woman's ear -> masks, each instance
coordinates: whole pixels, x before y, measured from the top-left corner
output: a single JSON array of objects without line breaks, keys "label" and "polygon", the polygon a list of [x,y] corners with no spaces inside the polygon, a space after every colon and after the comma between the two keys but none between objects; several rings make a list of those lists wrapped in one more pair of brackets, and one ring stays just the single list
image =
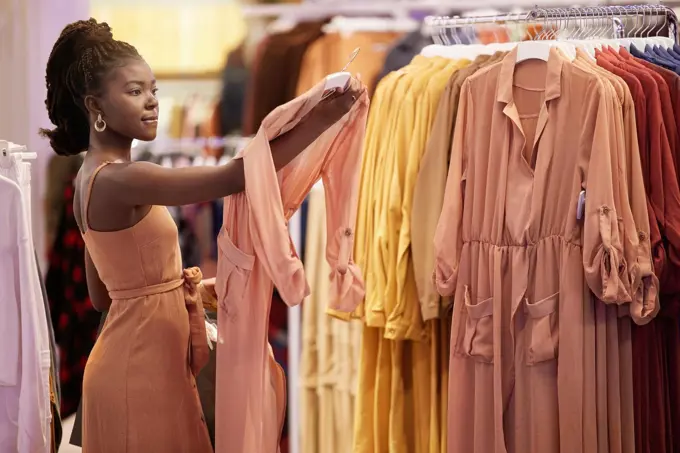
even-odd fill
[{"label": "woman's ear", "polygon": [[84,100],[84,105],[88,112],[88,116],[91,118],[97,118],[97,115],[103,113],[99,102],[95,96],[91,95],[87,95]]}]

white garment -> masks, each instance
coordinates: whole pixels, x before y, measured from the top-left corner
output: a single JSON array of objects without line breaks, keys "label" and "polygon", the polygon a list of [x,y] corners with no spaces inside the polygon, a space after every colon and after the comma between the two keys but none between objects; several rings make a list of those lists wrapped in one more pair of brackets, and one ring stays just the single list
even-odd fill
[{"label": "white garment", "polygon": [[46,313],[39,280],[29,222],[28,203],[30,196],[30,166],[14,157],[0,157],[0,233],[0,330],[2,337],[0,344],[0,453],[48,453],[51,448],[50,373],[51,361]]}]

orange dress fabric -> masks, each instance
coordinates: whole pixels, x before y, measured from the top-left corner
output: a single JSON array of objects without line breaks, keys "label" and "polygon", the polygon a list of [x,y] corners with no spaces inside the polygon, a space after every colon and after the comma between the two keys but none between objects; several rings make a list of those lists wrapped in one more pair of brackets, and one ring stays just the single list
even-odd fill
[{"label": "orange dress fabric", "polygon": [[195,376],[207,362],[209,354],[202,303],[197,286],[201,279],[201,272],[196,268],[182,270],[177,226],[165,207],[154,206],[142,220],[130,228],[112,232],[101,232],[90,229],[87,220],[90,193],[97,174],[106,163],[96,169],[91,178],[85,199],[84,222],[87,229],[83,235],[86,246],[112,301],[105,323],[87,362],[83,384],[83,453],[209,453],[213,451],[196,387]]},{"label": "orange dress fabric", "polygon": [[216,451],[220,453],[277,453],[286,407],[286,385],[283,371],[274,360],[267,336],[267,329],[273,286],[288,305],[300,304],[309,293],[302,263],[296,255],[286,224],[315,183],[321,178],[325,189],[327,212],[327,235],[326,258],[331,267],[329,308],[345,312],[352,312],[364,297],[364,281],[352,258],[362,147],[368,111],[368,96],[365,89],[349,113],[324,133],[302,153],[277,174],[271,157],[270,140],[292,129],[321,100],[324,85],[320,83],[303,95],[276,109],[266,117],[254,140],[236,157],[244,160],[246,192],[225,198],[223,228],[217,240],[219,249],[216,288],[218,298],[218,337],[216,427]]},{"label": "orange dress fabric", "polygon": [[[516,66],[517,48],[499,63],[485,68],[466,80],[462,88],[442,214],[435,234],[436,282],[440,295],[455,295],[449,373],[448,453],[548,453],[592,451],[584,433],[597,427],[586,426],[587,395],[592,395],[594,369],[588,368],[586,352],[596,347],[586,331],[592,326],[592,304],[620,304],[637,324],[646,324],[658,313],[657,297],[658,281],[653,275],[646,217],[632,214],[641,203],[618,194],[622,182],[643,184],[640,161],[631,161],[626,175],[618,163],[624,153],[613,134],[616,130],[613,105],[597,75],[574,66],[552,48],[548,61],[530,60]],[[583,217],[576,216],[580,191],[587,191]]]}]

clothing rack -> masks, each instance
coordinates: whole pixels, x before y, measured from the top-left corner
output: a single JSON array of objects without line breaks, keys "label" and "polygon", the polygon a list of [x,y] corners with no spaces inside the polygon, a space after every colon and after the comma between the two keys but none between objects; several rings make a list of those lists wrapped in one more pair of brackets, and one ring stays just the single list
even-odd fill
[{"label": "clothing rack", "polygon": [[20,145],[4,140],[0,140],[0,152],[3,157],[7,157],[11,154],[19,157],[23,160],[33,160],[37,159],[37,153],[33,152],[28,152],[26,146]]},{"label": "clothing rack", "polygon": [[[497,0],[380,0],[375,2],[351,1],[340,2],[327,0],[318,0],[299,3],[267,4],[245,5],[241,9],[246,18],[273,18],[284,16],[319,17],[337,15],[379,15],[403,17],[410,14],[424,11],[437,14],[443,14],[449,11],[469,11],[483,9],[491,9],[508,10],[508,1]],[[546,0],[540,3],[545,7],[555,8],[559,7],[566,8],[573,5],[573,1],[565,0]],[[592,0],[585,3],[589,5],[623,5],[627,2],[621,0]],[[513,3],[513,8],[533,8],[536,4],[535,0],[518,0]],[[642,4],[658,4],[656,0],[642,0]]]},{"label": "clothing rack", "polygon": [[[31,166],[30,161],[33,161],[37,159],[37,153],[28,151],[26,146],[17,144],[4,140],[0,140],[0,166],[5,166],[8,158],[15,157],[25,168],[25,172],[22,172],[28,191],[21,194],[26,208],[27,223],[32,238],[32,213],[31,198],[28,193],[30,193],[30,186]],[[13,165],[10,160],[9,166]]]},{"label": "clothing rack", "polygon": [[455,29],[481,25],[526,26],[543,25],[544,30],[563,31],[571,29],[581,30],[589,26],[597,31],[606,29],[606,23],[610,22],[613,38],[622,38],[635,35],[648,36],[654,36],[653,31],[658,24],[659,19],[663,19],[663,24],[669,26],[669,36],[678,44],[678,20],[674,11],[665,5],[653,4],[643,4],[639,5],[610,5],[562,8],[558,7],[540,8],[536,7],[528,12],[504,14],[491,16],[463,17],[431,16],[425,19],[425,25],[432,31],[434,36],[438,36],[442,44],[450,44],[446,34]]},{"label": "clothing rack", "polygon": [[142,149],[150,149],[155,155],[180,154],[192,157],[200,156],[205,148],[229,148],[233,149],[237,152],[244,148],[250,142],[251,137],[228,135],[229,136],[215,137],[177,138],[159,138],[151,142],[147,142],[133,141],[132,146],[133,150]]}]

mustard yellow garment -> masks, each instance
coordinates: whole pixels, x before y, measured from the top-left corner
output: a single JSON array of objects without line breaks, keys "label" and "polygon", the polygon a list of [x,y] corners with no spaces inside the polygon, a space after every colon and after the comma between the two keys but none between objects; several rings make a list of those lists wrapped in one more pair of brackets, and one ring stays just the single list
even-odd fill
[{"label": "mustard yellow garment", "polygon": [[[387,147],[382,150],[381,155],[384,159],[382,184],[378,188],[380,195],[377,207],[377,227],[374,238],[373,272],[376,276],[376,294],[371,295],[377,299],[376,303],[381,307],[386,318],[390,316],[397,304],[395,278],[399,227],[401,215],[401,197],[408,153],[415,123],[419,96],[425,89],[431,77],[443,70],[451,60],[440,58],[429,59],[417,56],[410,65],[401,70],[407,73],[395,91],[399,96],[393,98],[393,104],[398,104],[394,113],[395,121],[389,128],[389,133],[385,141]],[[387,331],[388,338],[399,338],[389,327]]]},{"label": "mustard yellow garment", "polygon": [[425,72],[417,79],[425,84],[418,91],[415,84],[407,95],[401,111],[415,111],[415,116],[398,125],[399,133],[406,133],[409,139],[401,143],[393,152],[398,164],[398,170],[393,172],[388,207],[384,212],[388,215],[387,227],[390,245],[388,284],[386,291],[386,300],[394,301],[395,305],[390,312],[386,328],[389,339],[409,339],[423,342],[427,336],[422,319],[411,259],[410,248],[412,199],[422,157],[425,151],[439,101],[449,80],[455,71],[470,64],[469,60],[454,60],[443,59],[437,60],[432,70]]},{"label": "mustard yellow garment", "polygon": [[374,229],[376,190],[380,185],[379,158],[380,142],[385,136],[380,134],[390,122],[391,98],[397,83],[406,73],[394,72],[384,78],[379,84],[374,95],[368,122],[365,147],[362,166],[357,224],[355,239],[355,259],[359,267],[363,270],[367,295],[363,312],[365,324],[362,334],[359,368],[358,372],[356,406],[354,422],[354,452],[373,453],[379,440],[375,434],[382,431],[376,427],[377,423],[374,403],[376,399],[376,379],[378,375],[389,373],[389,362],[378,372],[378,358],[382,335],[382,329],[371,327],[377,323],[373,311],[372,300],[369,296],[375,293],[375,279],[371,271],[372,249],[371,245]]},{"label": "mustard yellow garment", "polygon": [[443,61],[416,56],[410,64],[397,72],[393,93],[388,102],[385,121],[380,124],[374,134],[380,134],[381,138],[378,144],[376,167],[376,176],[373,182],[374,187],[373,200],[373,234],[368,238],[371,242],[370,259],[368,263],[366,278],[370,278],[375,286],[366,295],[367,314],[366,321],[369,326],[384,327],[389,312],[394,303],[386,297],[387,283],[389,268],[389,247],[397,244],[390,245],[387,229],[387,217],[385,210],[388,205],[393,172],[396,171],[394,156],[399,153],[395,149],[407,139],[409,132],[399,128],[400,121],[405,122],[415,114],[410,110],[404,94],[409,92],[415,82],[415,89],[424,82],[418,77],[431,70],[436,65],[443,66]]},{"label": "mustard yellow garment", "polygon": [[[410,85],[407,68],[391,73],[380,82],[374,95],[367,131],[361,180],[357,230],[355,246],[356,253],[355,259],[364,272],[366,288],[366,296],[364,312],[366,325],[363,330],[355,419],[354,452],[372,453],[378,451],[388,451],[388,424],[390,409],[389,404],[391,380],[391,357],[389,344],[383,344],[383,329],[377,328],[384,325],[384,312],[382,306],[382,293],[377,288],[377,280],[373,265],[375,261],[374,254],[373,240],[375,233],[376,216],[379,212],[383,176],[385,172],[385,152],[392,140],[389,134],[385,134],[396,121],[399,102],[397,89],[407,89]],[[424,58],[417,58],[416,64],[429,65],[430,61]],[[376,410],[376,403],[387,402],[387,407]]]},{"label": "mustard yellow garment", "polygon": [[401,240],[402,233],[410,237],[410,209],[421,158],[425,149],[440,97],[453,73],[471,62],[416,56],[408,66],[387,76],[377,87],[370,114],[361,180],[360,203],[355,246],[356,263],[364,270],[367,291],[364,312],[366,325],[363,329],[355,417],[354,453],[392,452],[441,453],[445,447],[443,427],[445,423],[446,401],[442,396],[442,364],[446,342],[442,341],[443,332],[440,319],[423,324],[409,253],[410,241]]},{"label": "mustard yellow garment", "polygon": [[[408,275],[400,275],[397,268],[401,224],[411,213],[403,210],[405,198],[412,197],[412,186],[409,194],[405,181],[417,178],[417,166],[425,148],[431,123],[440,96],[453,72],[464,63],[436,57],[428,67],[417,72],[401,104],[396,128],[390,135],[395,138],[395,144],[386,156],[392,160],[391,171],[389,165],[385,167],[392,180],[383,197],[385,205],[382,209],[378,240],[384,231],[382,249],[387,258],[383,265],[387,272],[387,283],[384,300],[388,318],[384,341],[390,341],[391,365],[390,427],[389,432],[390,445],[403,445],[409,448],[404,451],[427,452],[430,441],[431,379],[436,373],[436,368],[431,360],[428,335],[423,325],[412,268],[410,283],[406,282]],[[377,412],[384,405],[384,401],[376,401]],[[410,288],[410,294],[405,294],[400,288]],[[400,341],[405,339],[415,340],[416,344]],[[409,171],[415,171],[415,175],[409,176]]]}]

